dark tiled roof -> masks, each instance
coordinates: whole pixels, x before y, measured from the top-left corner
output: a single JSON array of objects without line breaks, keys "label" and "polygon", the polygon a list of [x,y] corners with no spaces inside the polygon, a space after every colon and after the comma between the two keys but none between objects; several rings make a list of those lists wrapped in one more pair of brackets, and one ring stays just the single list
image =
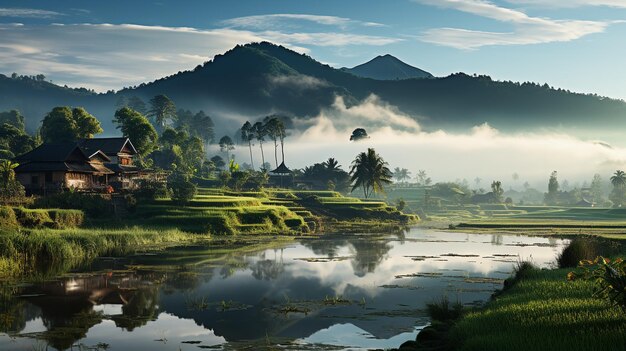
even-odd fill
[{"label": "dark tiled roof", "polygon": [[57,144],[43,144],[27,153],[16,157],[14,160],[19,163],[28,162],[65,162],[75,150],[78,149],[80,155],[86,160],[89,158],[77,147],[76,143],[59,143]]},{"label": "dark tiled roof", "polygon": [[288,169],[284,163],[285,162],[281,162],[281,163],[276,169],[269,172],[269,173],[278,174],[289,174],[293,173],[292,171]]},{"label": "dark tiled roof", "polygon": [[99,150],[108,155],[116,155],[127,145],[130,150],[134,153],[136,153],[136,150],[128,138],[124,137],[115,137],[111,138],[100,138],[82,139],[78,141],[78,145],[89,154],[92,154],[98,150]]},{"label": "dark tiled roof", "polygon": [[54,162],[29,162],[31,163],[20,164],[15,170],[16,173],[33,172],[48,172],[61,171],[68,172],[91,173],[98,173],[111,174],[115,173],[103,165],[96,164],[94,165],[87,163]]}]

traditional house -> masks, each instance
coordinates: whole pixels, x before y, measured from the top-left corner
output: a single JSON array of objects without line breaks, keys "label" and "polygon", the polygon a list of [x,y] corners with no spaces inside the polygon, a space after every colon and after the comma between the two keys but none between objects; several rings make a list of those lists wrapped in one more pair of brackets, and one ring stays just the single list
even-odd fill
[{"label": "traditional house", "polygon": [[114,172],[113,176],[109,178],[109,183],[114,189],[118,190],[133,189],[136,185],[134,181],[140,176],[140,169],[134,165],[133,160],[134,156],[138,153],[129,138],[123,137],[115,137],[111,138],[102,138],[83,139],[78,142],[81,149],[88,153],[94,152],[98,150],[104,153],[110,160],[105,166]]},{"label": "traditional house", "polygon": [[15,170],[16,178],[26,189],[28,193],[40,193],[55,192],[72,188],[80,190],[101,191],[107,190],[108,177],[115,173],[103,164],[112,162],[110,158],[99,150],[87,153],[75,143],[61,143],[57,144],[44,144],[25,154],[18,156],[13,160],[20,164]]}]

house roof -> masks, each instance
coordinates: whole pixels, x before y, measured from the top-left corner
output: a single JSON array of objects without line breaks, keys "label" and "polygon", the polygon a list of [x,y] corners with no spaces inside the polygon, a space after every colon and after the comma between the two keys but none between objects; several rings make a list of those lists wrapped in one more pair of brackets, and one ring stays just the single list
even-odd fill
[{"label": "house roof", "polygon": [[137,173],[139,172],[139,168],[135,166],[122,165],[118,164],[110,163],[105,163],[105,166],[111,170],[116,173]]},{"label": "house roof", "polygon": [[86,173],[92,173],[113,174],[114,172],[102,165],[96,165],[88,163],[77,163],[53,161],[54,162],[33,162],[22,164],[15,168],[15,173],[32,172],[52,172],[56,171]]},{"label": "house roof", "polygon": [[289,174],[293,173],[292,171],[287,168],[283,161],[277,168],[269,172],[269,173],[276,174]]},{"label": "house roof", "polygon": [[19,163],[28,162],[63,162],[69,160],[71,155],[76,155],[86,161],[90,158],[74,143],[55,143],[51,144],[43,144],[27,153],[16,157],[14,160]]},{"label": "house roof", "polygon": [[111,156],[115,156],[119,153],[126,147],[131,151],[131,154],[136,154],[137,151],[128,137],[113,137],[111,138],[98,138],[82,139],[78,141],[78,144],[82,149],[88,151],[85,153],[92,153],[98,150],[102,151],[105,154]]}]

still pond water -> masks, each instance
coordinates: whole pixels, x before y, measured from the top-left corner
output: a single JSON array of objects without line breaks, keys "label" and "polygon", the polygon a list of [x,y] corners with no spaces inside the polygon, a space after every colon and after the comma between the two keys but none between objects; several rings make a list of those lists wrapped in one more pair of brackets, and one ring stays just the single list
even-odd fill
[{"label": "still pond water", "polygon": [[99,259],[87,268],[50,281],[3,288],[0,300],[0,350],[203,350],[275,349],[288,350],[352,350],[393,348],[412,338],[429,322],[424,310],[426,304],[445,296],[468,305],[479,305],[485,302],[511,273],[518,259],[529,260],[540,266],[550,266],[567,241],[558,239],[507,235],[488,235],[445,232],[415,228],[403,234],[371,236],[329,236],[290,243],[283,247],[236,254],[218,255],[205,248],[172,249],[162,254],[145,254],[119,259]]}]

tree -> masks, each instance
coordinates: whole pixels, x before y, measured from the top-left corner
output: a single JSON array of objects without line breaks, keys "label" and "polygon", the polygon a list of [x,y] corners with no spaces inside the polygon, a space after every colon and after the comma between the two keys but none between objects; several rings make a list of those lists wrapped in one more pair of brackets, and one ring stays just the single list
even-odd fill
[{"label": "tree", "polygon": [[617,170],[614,174],[610,179],[612,186],[613,184],[613,189],[611,193],[611,201],[613,201],[615,207],[622,207],[624,202],[626,183],[626,173],[621,170]]},{"label": "tree", "polygon": [[44,117],[40,131],[43,141],[47,143],[67,142],[76,140],[76,131],[77,127],[72,115],[72,112],[69,107],[63,106],[65,107],[56,107]]},{"label": "tree", "polygon": [[545,196],[545,200],[546,204],[553,205],[557,203],[558,202],[559,184],[557,177],[557,171],[553,171],[550,176],[548,186],[548,192]]},{"label": "tree", "polygon": [[5,158],[11,158],[16,155],[20,155],[30,151],[36,147],[35,139],[13,125],[8,123],[0,124],[0,149],[6,153],[8,152],[13,155]]},{"label": "tree", "polygon": [[366,139],[370,138],[369,137],[365,129],[363,128],[358,128],[354,129],[350,137],[350,141],[358,141]]},{"label": "tree", "polygon": [[388,163],[384,161],[382,157],[376,153],[373,148],[368,148],[367,152],[363,152],[357,155],[356,159],[352,163],[350,172],[352,185],[352,192],[358,188],[362,188],[364,193],[365,198],[367,198],[373,193],[377,193],[384,192],[384,185],[391,183],[392,174],[388,167]]},{"label": "tree", "polygon": [[504,191],[502,187],[502,183],[499,181],[493,181],[491,185],[491,188],[497,202],[502,202],[502,198]]},{"label": "tree", "polygon": [[210,161],[214,163],[215,167],[216,167],[219,169],[223,169],[226,164],[224,160],[221,156],[217,155],[210,159]]},{"label": "tree", "polygon": [[174,102],[165,95],[162,94],[154,96],[150,101],[151,108],[148,112],[148,116],[152,117],[157,127],[157,131],[163,131],[167,124],[168,120],[174,120],[176,117],[176,108]]},{"label": "tree", "polygon": [[0,112],[0,125],[5,124],[5,123],[11,125],[15,127],[21,131],[25,131],[25,120],[18,110],[11,110],[4,112]]},{"label": "tree", "polygon": [[255,135],[252,124],[248,121],[246,121],[241,128],[240,133],[241,131],[241,141],[248,144],[252,169],[254,169],[254,164],[252,152],[252,140],[254,140],[255,136]]},{"label": "tree", "polygon": [[192,134],[201,138],[206,146],[214,141],[215,136],[214,133],[214,124],[210,116],[206,114],[201,110],[193,116],[192,120],[193,132]]},{"label": "tree", "polygon": [[71,109],[66,106],[61,107],[55,107],[52,111],[47,114],[42,122],[42,126],[40,132],[43,141],[49,143],[68,142],[83,138],[90,138],[94,135],[102,132],[99,121],[82,107]]},{"label": "tree", "polygon": [[127,107],[123,107],[115,112],[113,122],[118,125],[116,128],[121,130],[123,136],[129,138],[137,150],[140,157],[140,161],[143,161],[151,152],[155,150],[157,146],[158,136],[157,132],[147,118],[140,113]]},{"label": "tree", "polygon": [[232,140],[229,136],[225,135],[219,141],[219,146],[221,151],[226,153],[227,157],[227,160],[230,160],[230,151],[234,150],[235,148],[234,144]]},{"label": "tree", "polygon": [[76,128],[75,134],[77,139],[91,138],[96,134],[102,133],[103,129],[101,128],[100,123],[94,116],[88,113],[85,109],[81,107],[77,107],[72,110],[72,116],[75,122]]},{"label": "tree", "polygon": [[393,176],[398,182],[402,182],[408,179],[410,179],[410,174],[412,173],[408,170],[409,169],[396,167],[393,172]]},{"label": "tree", "polygon": [[418,172],[416,176],[416,180],[418,181],[418,184],[423,186],[426,185],[427,174],[425,170],[418,170]]},{"label": "tree", "polygon": [[253,131],[255,138],[259,143],[262,159],[262,164],[261,169],[266,171],[269,170],[269,167],[266,168],[265,165],[266,164],[264,156],[263,145],[264,139],[267,134],[266,129],[263,123],[261,122],[256,122],[253,126]]},{"label": "tree", "polygon": [[188,202],[193,199],[197,192],[197,189],[195,185],[189,181],[188,175],[180,172],[175,172],[169,176],[168,181],[168,186],[171,190],[172,195],[171,197],[174,201],[179,203],[184,204]]},{"label": "tree", "polygon": [[604,192],[603,190],[604,186],[602,178],[599,174],[594,174],[590,187],[590,193],[592,197],[592,201],[595,203],[599,203],[603,201],[604,196]]},{"label": "tree", "polygon": [[[267,136],[274,141],[275,153],[275,164],[278,168],[277,156],[278,142],[280,141],[282,147],[284,142],[285,132],[285,127],[283,122],[276,116],[267,116],[264,120],[264,128]],[[283,146],[282,159],[284,163],[284,148]]]}]

